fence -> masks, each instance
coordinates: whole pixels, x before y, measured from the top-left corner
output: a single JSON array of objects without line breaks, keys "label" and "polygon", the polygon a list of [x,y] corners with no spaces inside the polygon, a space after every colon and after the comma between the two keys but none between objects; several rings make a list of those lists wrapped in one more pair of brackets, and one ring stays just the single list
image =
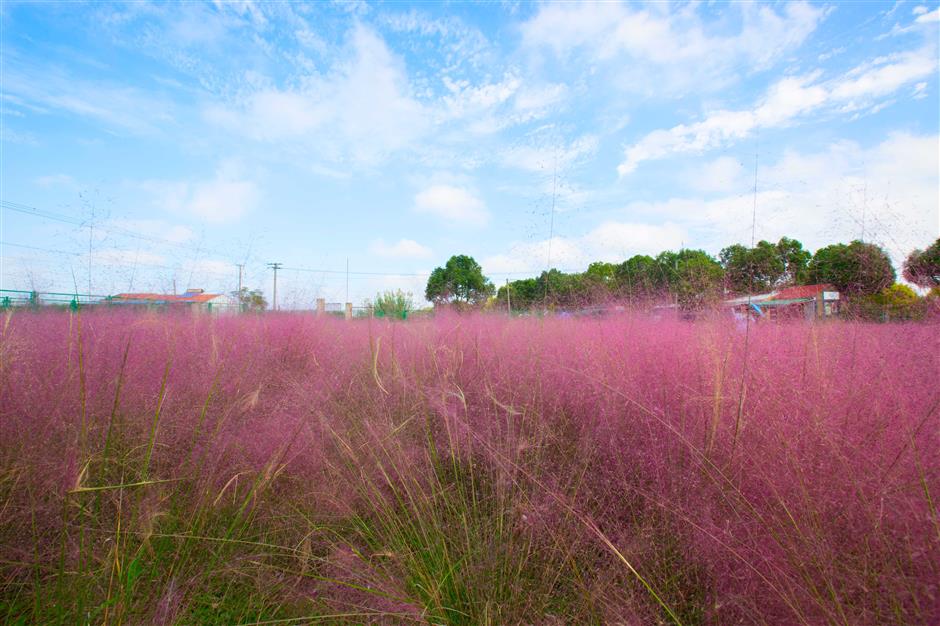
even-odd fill
[{"label": "fence", "polygon": [[36,309],[41,307],[66,308],[73,310],[90,307],[119,307],[194,309],[209,312],[237,312],[245,308],[236,303],[218,302],[209,302],[203,303],[175,301],[169,298],[165,300],[127,300],[108,295],[85,294],[58,292],[48,292],[0,289],[0,310],[16,308],[31,308]]},{"label": "fence", "polygon": [[22,307],[37,308],[41,306],[66,307],[75,310],[82,306],[101,304],[107,301],[110,296],[56,292],[46,292],[0,289],[0,308],[5,309],[16,307]]},{"label": "fence", "polygon": [[[168,296],[164,299],[131,299],[105,295],[0,289],[0,310],[12,309],[67,308],[74,311],[82,308],[117,307],[128,307],[152,309],[195,310],[211,313],[234,313],[252,311],[248,305],[235,302],[188,302],[176,300],[174,296]],[[372,306],[353,306],[352,303],[326,302],[322,299],[318,299],[316,313],[343,317],[347,319],[371,317],[374,313]],[[376,316],[384,317],[380,311]]]}]

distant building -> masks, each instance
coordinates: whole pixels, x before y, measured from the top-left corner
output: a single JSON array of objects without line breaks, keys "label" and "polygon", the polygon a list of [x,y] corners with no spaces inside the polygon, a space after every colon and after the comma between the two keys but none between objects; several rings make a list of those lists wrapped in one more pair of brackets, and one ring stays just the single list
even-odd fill
[{"label": "distant building", "polygon": [[749,314],[768,319],[801,319],[811,320],[833,316],[839,312],[840,294],[832,285],[824,284],[789,287],[766,293],[740,297],[724,301],[724,305],[741,314]]},{"label": "distant building", "polygon": [[156,306],[166,306],[192,308],[209,311],[237,310],[237,302],[230,295],[205,293],[203,289],[188,289],[182,295],[150,293],[123,293],[112,296],[108,299],[112,304],[121,305]]}]

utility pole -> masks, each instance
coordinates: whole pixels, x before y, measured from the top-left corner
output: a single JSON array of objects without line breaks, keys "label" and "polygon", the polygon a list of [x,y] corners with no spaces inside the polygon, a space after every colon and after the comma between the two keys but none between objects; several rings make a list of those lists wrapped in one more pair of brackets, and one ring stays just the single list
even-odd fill
[{"label": "utility pole", "polygon": [[242,282],[244,264],[237,264],[238,270],[238,287],[237,292],[241,298],[241,296],[243,281]]},{"label": "utility pole", "polygon": [[274,273],[273,278],[273,310],[276,311],[278,310],[277,301],[277,271],[284,265],[279,262],[273,262],[271,263],[267,263],[267,266],[273,269]]},{"label": "utility pole", "polygon": [[507,310],[509,315],[511,316],[511,303],[510,290],[510,286],[508,278],[506,278],[506,284],[507,306]]}]

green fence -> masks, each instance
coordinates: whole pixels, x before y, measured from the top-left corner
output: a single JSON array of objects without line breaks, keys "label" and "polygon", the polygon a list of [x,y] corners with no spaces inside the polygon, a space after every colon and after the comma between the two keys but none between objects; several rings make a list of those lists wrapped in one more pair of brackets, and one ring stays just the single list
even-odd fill
[{"label": "green fence", "polygon": [[195,303],[178,302],[167,300],[154,300],[145,302],[121,300],[109,295],[103,295],[57,292],[48,292],[0,289],[0,310],[19,308],[36,309],[45,307],[56,308],[67,308],[74,311],[82,308],[103,306],[153,308],[157,309],[170,307],[177,308],[199,307],[203,308],[208,312],[237,312],[242,308],[238,304],[212,303],[199,304]]}]

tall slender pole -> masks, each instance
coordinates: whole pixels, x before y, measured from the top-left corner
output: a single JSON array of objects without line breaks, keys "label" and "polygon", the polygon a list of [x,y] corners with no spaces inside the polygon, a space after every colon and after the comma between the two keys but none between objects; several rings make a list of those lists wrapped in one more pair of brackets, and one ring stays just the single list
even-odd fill
[{"label": "tall slender pole", "polygon": [[509,315],[511,316],[511,303],[510,290],[510,286],[508,278],[506,278],[506,284],[507,306],[507,310]]},{"label": "tall slender pole", "polygon": [[[552,194],[549,236],[547,254],[547,272],[551,272],[551,258],[554,229],[554,224],[557,184],[557,145],[556,147],[553,167],[552,190]],[[551,283],[550,275],[546,275],[544,300],[543,301],[543,310],[547,311],[547,304]]]},{"label": "tall slender pole", "polygon": [[277,297],[277,271],[284,265],[279,262],[273,262],[266,265],[274,270],[273,279],[273,310],[276,311],[278,310]]},{"label": "tall slender pole", "polygon": [[91,203],[91,218],[89,222],[89,242],[88,265],[88,294],[92,294],[92,248],[94,228],[95,210],[95,204]]},{"label": "tall slender pole", "polygon": [[243,284],[242,280],[244,264],[237,264],[238,270],[238,287],[237,292],[240,298]]}]

